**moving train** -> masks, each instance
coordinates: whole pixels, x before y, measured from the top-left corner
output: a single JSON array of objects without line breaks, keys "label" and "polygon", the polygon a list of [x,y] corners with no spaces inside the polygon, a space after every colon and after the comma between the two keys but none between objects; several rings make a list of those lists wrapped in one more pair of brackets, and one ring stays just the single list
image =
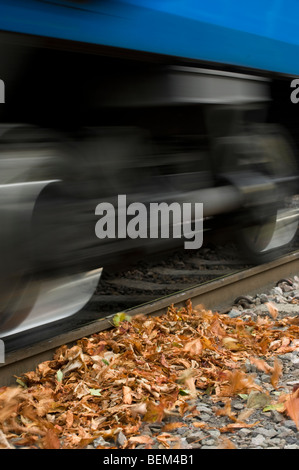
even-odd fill
[{"label": "moving train", "polygon": [[[131,207],[131,223],[136,215],[133,208],[163,203],[181,208],[186,204],[202,204],[203,227],[219,223],[226,226],[251,261],[259,263],[272,259],[294,239],[298,224],[298,215],[292,201],[298,190],[297,98],[299,69],[299,4],[294,0],[253,0],[246,2],[215,0],[211,3],[198,0],[0,0],[0,211],[1,217],[0,240],[0,336],[4,337],[74,314],[88,302],[97,287],[103,267],[176,247],[184,241],[178,236],[141,237],[135,220],[135,237],[122,236],[123,226],[109,236],[95,233],[99,217],[96,208],[102,203],[115,210],[111,217],[119,216],[127,208],[117,206],[121,195]],[[157,219],[161,233],[174,214],[170,211]],[[101,226],[115,228],[116,220],[106,219]],[[190,216],[195,226],[199,214],[191,211]],[[175,222],[182,226],[188,221],[181,219]]]}]

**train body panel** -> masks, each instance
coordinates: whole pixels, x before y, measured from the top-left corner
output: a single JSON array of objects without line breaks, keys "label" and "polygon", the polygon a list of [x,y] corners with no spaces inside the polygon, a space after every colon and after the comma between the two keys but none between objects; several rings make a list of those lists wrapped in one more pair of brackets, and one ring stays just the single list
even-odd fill
[{"label": "train body panel", "polygon": [[153,0],[67,1],[1,0],[0,5],[0,30],[54,38],[160,54],[208,62],[212,62],[293,75],[299,74],[299,34],[296,20],[299,15],[299,4],[294,0],[283,0],[275,2],[268,0],[253,0],[246,5],[235,0],[224,1],[218,0],[210,3],[191,0],[177,1],[173,0],[159,1]]}]

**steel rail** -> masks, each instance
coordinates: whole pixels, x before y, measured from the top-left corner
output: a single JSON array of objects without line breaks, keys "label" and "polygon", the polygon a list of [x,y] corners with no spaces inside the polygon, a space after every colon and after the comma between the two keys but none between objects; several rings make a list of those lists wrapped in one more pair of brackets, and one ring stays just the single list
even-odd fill
[{"label": "steel rail", "polygon": [[[281,279],[299,275],[299,250],[265,264],[233,273],[203,284],[197,285],[187,290],[181,291],[125,311],[128,315],[133,316],[138,314],[151,315],[160,315],[166,312],[167,308],[172,304],[179,307],[184,305],[189,298],[194,306],[201,304],[206,308],[224,313],[230,309],[235,299],[240,296],[262,293],[273,286]],[[114,314],[92,322],[79,328],[25,348],[11,352],[5,355],[5,363],[0,364],[0,386],[11,385],[15,383],[15,376],[19,376],[23,373],[34,369],[40,363],[47,360],[51,360],[54,352],[58,347],[65,344],[70,345],[77,340],[112,327]]]}]

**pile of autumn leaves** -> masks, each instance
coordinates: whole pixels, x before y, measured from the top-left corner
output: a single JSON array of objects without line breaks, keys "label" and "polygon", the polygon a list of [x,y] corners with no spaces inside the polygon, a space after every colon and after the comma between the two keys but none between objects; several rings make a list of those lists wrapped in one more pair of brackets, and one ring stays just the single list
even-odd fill
[{"label": "pile of autumn leaves", "polygon": [[[276,394],[274,402],[267,391],[255,382],[255,376],[246,372],[244,365],[247,360],[269,375],[272,386],[277,390],[283,370],[277,355],[299,349],[299,326],[295,318],[273,319],[259,316],[256,322],[250,319],[244,320],[214,313],[200,307],[194,308],[189,301],[185,308],[176,309],[172,306],[162,317],[149,317],[139,316],[124,319],[117,327],[80,340],[72,347],[63,346],[57,350],[52,360],[40,364],[35,371],[29,372],[17,379],[18,386],[0,388],[0,447],[21,446],[40,448],[82,448],[101,437],[116,447],[117,437],[120,432],[125,436],[123,448],[133,448],[139,443],[145,443],[149,449],[153,442],[150,436],[142,435],[142,427],[145,422],[164,421],[165,425],[157,440],[166,447],[179,447],[175,436],[166,432],[183,425],[182,416],[192,417],[194,427],[203,428],[210,425],[200,421],[200,414],[196,409],[194,398],[207,393],[215,403],[222,402],[222,407],[215,408],[215,415],[226,415],[230,422],[219,430],[223,433],[237,428],[253,426],[257,423],[248,423],[250,408],[238,416],[230,410],[230,399],[238,395],[255,393],[268,397],[268,409],[275,409],[291,417],[299,430],[299,388],[295,387],[290,393]],[[168,416],[178,416],[177,423],[167,423]]]}]

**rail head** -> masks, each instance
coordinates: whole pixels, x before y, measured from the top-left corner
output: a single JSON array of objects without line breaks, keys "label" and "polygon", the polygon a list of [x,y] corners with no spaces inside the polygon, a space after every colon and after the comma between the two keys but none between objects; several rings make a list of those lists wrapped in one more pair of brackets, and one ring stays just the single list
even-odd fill
[{"label": "rail head", "polygon": [[[223,313],[229,309],[237,297],[261,293],[275,285],[280,279],[294,276],[299,274],[299,251],[295,251],[281,258],[265,264],[226,275],[210,282],[194,286],[189,289],[156,300],[125,311],[130,316],[141,314],[146,315],[162,315],[171,304],[177,307],[185,305],[186,301],[190,299],[194,305],[204,305],[206,309],[216,310]],[[40,362],[51,359],[54,351],[63,344],[69,345],[82,338],[107,329],[113,327],[113,315],[94,321],[77,329],[22,349],[13,351],[5,355],[5,362],[0,365],[0,386],[10,385],[15,381],[14,376],[20,375],[24,372],[35,368]]]}]

